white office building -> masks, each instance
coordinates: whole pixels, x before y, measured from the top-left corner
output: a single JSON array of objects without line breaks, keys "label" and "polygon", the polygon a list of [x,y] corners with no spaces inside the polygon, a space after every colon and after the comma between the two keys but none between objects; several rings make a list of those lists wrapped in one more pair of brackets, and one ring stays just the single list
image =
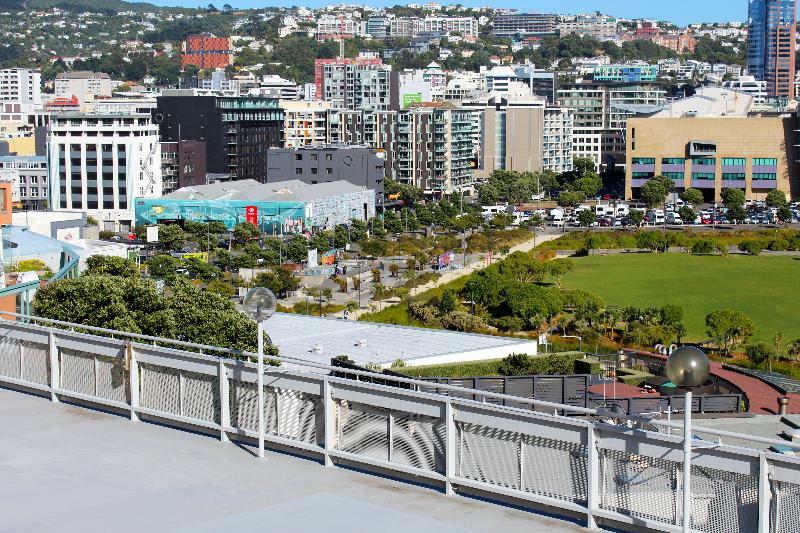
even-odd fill
[{"label": "white office building", "polygon": [[123,115],[111,114],[66,114],[52,119],[48,148],[48,180],[50,184],[51,205],[53,209],[84,212],[102,221],[105,228],[125,232],[134,222],[134,202],[139,198],[161,197],[162,191],[161,159],[158,128],[152,123],[150,115],[142,114]]},{"label": "white office building", "polygon": [[55,81],[55,96],[59,98],[64,98],[68,99],[74,96],[83,104],[93,101],[96,97],[110,97],[112,93],[112,85],[111,80],[108,74],[83,71],[75,71],[58,74]]},{"label": "white office building", "polygon": [[42,106],[41,79],[41,72],[37,70],[21,68],[0,69],[0,101],[7,102],[12,102],[37,106]]}]

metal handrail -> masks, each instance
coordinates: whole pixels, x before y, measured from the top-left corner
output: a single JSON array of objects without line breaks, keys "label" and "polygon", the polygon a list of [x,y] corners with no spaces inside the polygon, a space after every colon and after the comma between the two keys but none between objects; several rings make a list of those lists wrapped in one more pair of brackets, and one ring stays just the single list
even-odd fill
[{"label": "metal handrail", "polygon": [[[583,408],[528,398],[443,384],[434,384],[416,379],[393,376],[375,372],[346,369],[293,357],[264,355],[265,360],[285,363],[345,374],[412,385],[416,391],[433,386],[437,389],[524,404],[547,408],[553,412],[541,412],[537,414],[559,418],[558,411],[571,412],[588,416],[621,420],[680,430],[684,429],[683,424],[657,420],[639,416],[614,413],[608,410]],[[76,329],[80,329],[167,345],[172,345],[208,351],[214,351],[226,354],[256,358],[256,353],[158,337],[66,322],[52,319],[9,312],[4,312],[3,316],[11,316],[26,320],[39,322]],[[695,432],[774,446],[783,446],[800,450],[800,443],[785,441],[709,428],[693,427]],[[527,412],[523,409],[505,406],[501,408],[520,412]],[[0,324],[7,323],[16,324],[16,321],[0,318]],[[476,400],[464,400],[479,403],[483,403]]]}]

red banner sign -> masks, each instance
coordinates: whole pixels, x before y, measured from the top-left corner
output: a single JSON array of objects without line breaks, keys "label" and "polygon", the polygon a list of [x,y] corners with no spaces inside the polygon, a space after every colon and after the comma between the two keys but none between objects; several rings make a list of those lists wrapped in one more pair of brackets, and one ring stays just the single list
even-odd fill
[{"label": "red banner sign", "polygon": [[246,206],[246,222],[250,223],[257,226],[258,224],[258,210],[257,206]]}]

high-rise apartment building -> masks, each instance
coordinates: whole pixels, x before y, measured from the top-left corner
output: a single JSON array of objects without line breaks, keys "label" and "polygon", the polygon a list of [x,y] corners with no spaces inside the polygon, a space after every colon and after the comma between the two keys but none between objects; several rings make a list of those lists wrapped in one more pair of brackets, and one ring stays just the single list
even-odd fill
[{"label": "high-rise apartment building", "polygon": [[209,92],[189,90],[164,90],[157,100],[157,107],[154,111],[154,120],[159,125],[162,142],[177,142],[183,140],[201,141],[206,143],[207,173],[227,175],[232,179],[252,179],[263,182],[266,177],[266,149],[270,147],[282,147],[283,112],[279,107],[278,100],[269,98],[225,96]]},{"label": "high-rise apartment building", "polygon": [[41,91],[41,71],[23,68],[0,69],[0,101],[9,102],[14,102],[22,104],[30,104],[36,106],[42,106]]},{"label": "high-rise apartment building", "polygon": [[771,97],[794,98],[796,19],[796,0],[750,0],[749,7],[748,60],[748,72],[758,80],[767,81],[767,94]]},{"label": "high-rise apartment building", "polygon": [[224,68],[232,64],[234,58],[231,40],[229,37],[218,37],[208,33],[188,35],[182,46],[181,64],[182,68],[193,65],[200,69],[207,69]]},{"label": "high-rise apartment building", "polygon": [[107,114],[66,114],[53,118],[48,143],[48,179],[50,186],[51,208],[85,212],[107,223],[114,223],[114,229],[123,230],[130,228],[134,218],[134,199],[161,197],[162,191],[161,158],[158,128],[152,123],[150,115],[142,114],[119,115]]},{"label": "high-rise apartment building", "polygon": [[558,90],[558,106],[572,109],[574,113],[573,142],[574,156],[594,159],[598,167],[612,170],[625,162],[625,134],[626,122],[629,117],[636,115],[638,111],[663,107],[666,103],[666,90],[663,85],[656,83],[576,83],[560,86]]},{"label": "high-rise apartment building", "polygon": [[316,99],[330,102],[334,107],[353,110],[363,109],[386,110],[395,110],[399,108],[399,76],[390,65],[384,65],[380,59],[370,58],[340,58],[336,59],[317,59],[315,65]]},{"label": "high-rise apartment building", "polygon": [[520,38],[552,34],[556,31],[559,21],[559,16],[554,14],[532,13],[514,13],[510,14],[497,16],[494,21],[493,30],[494,35],[498,37]]},{"label": "high-rise apartment building", "polygon": [[280,106],[284,113],[283,144],[284,148],[296,148],[314,146],[319,146],[327,144],[327,126],[328,114],[331,109],[331,103],[323,101],[298,101],[290,100],[280,102]]},{"label": "high-rise apartment building", "polygon": [[544,99],[531,96],[511,99],[497,97],[464,103],[464,107],[479,115],[477,121],[479,129],[479,165],[481,174],[487,175],[496,170],[505,170],[521,172],[537,172],[547,170],[560,173],[573,170],[573,150],[572,141],[573,113],[571,109],[550,107]]}]

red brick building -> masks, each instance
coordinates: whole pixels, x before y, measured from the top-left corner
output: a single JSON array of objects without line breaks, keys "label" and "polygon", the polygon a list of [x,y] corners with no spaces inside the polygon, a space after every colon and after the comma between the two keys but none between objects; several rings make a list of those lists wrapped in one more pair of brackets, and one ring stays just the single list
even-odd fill
[{"label": "red brick building", "polygon": [[218,37],[212,34],[205,33],[203,34],[197,34],[188,36],[182,47],[181,63],[181,67],[185,68],[190,65],[194,65],[200,69],[207,69],[224,68],[232,64],[234,59],[230,37]]}]

